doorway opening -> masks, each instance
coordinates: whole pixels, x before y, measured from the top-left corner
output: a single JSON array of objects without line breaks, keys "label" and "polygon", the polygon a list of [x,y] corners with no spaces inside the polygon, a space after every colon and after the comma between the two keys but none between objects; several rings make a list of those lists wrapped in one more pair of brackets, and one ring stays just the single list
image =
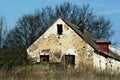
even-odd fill
[{"label": "doorway opening", "polygon": [[75,55],[65,55],[65,64],[70,65],[75,65]]}]

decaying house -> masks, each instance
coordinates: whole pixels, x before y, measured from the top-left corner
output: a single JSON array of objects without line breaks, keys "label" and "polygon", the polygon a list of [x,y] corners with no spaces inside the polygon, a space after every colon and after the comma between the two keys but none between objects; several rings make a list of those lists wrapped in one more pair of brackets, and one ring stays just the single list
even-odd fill
[{"label": "decaying house", "polygon": [[83,64],[88,65],[96,69],[100,69],[102,70],[109,69],[115,71],[120,71],[120,60],[111,55],[109,49],[109,45],[111,42],[107,40],[98,40],[95,38],[94,38],[92,34],[87,31],[88,30],[82,29],[78,30],[78,27],[75,25],[71,23],[70,23],[64,19],[60,18],[59,19],[55,21],[52,25],[30,46],[27,48],[28,58],[30,58],[35,62],[43,62],[41,61],[48,62],[59,62],[64,63],[70,65],[75,65],[75,67],[83,66],[81,65]]}]

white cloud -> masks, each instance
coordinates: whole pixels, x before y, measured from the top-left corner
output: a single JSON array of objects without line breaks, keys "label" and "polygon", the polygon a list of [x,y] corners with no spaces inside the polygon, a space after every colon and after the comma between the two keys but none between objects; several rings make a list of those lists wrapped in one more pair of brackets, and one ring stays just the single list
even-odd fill
[{"label": "white cloud", "polygon": [[120,55],[120,48],[115,47],[117,46],[110,45],[109,48],[111,50],[115,53],[119,55]]}]

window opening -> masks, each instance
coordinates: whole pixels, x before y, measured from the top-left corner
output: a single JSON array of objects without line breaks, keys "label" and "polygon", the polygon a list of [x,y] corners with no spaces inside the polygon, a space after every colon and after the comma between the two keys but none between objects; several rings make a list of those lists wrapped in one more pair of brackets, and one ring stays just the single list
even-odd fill
[{"label": "window opening", "polygon": [[43,62],[49,62],[49,55],[40,55],[40,61]]},{"label": "window opening", "polygon": [[57,34],[62,35],[63,30],[62,25],[63,24],[57,24]]}]

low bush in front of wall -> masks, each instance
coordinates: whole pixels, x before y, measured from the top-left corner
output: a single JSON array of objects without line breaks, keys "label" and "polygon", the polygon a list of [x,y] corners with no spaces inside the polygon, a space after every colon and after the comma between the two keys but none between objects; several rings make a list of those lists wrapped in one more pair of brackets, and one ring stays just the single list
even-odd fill
[{"label": "low bush in front of wall", "polygon": [[2,51],[1,49],[0,56],[0,68],[4,68],[9,70],[10,69],[15,66],[22,65],[26,65],[27,63],[27,54],[25,50],[26,49],[3,49]]}]

